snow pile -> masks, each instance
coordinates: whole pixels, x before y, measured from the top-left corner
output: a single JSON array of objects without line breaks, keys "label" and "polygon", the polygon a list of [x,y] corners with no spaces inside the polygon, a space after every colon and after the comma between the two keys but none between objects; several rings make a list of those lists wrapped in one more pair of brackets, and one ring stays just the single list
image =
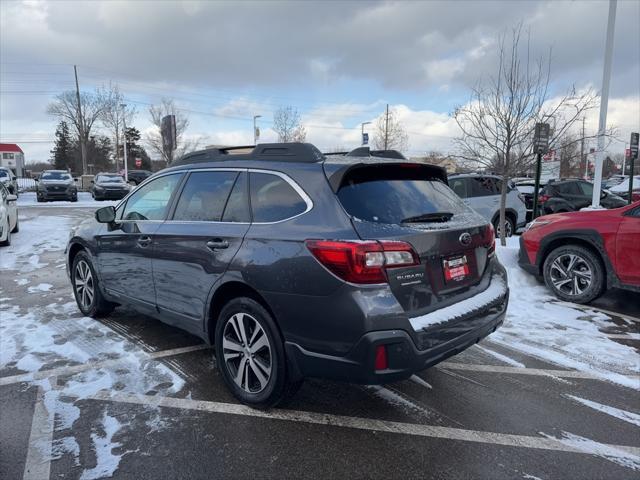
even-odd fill
[{"label": "snow pile", "polygon": [[497,254],[508,272],[510,292],[510,300],[505,324],[488,338],[491,341],[542,359],[563,367],[588,372],[600,378],[635,389],[640,389],[640,382],[637,377],[640,372],[640,360],[635,349],[616,342],[606,336],[600,329],[611,325],[609,317],[601,313],[594,311],[576,309],[557,303],[557,299],[533,276],[524,271],[517,265],[518,245],[518,237],[511,237],[506,247],[497,247]]},{"label": "snow pile", "polygon": [[63,251],[66,245],[72,225],[72,218],[64,216],[39,216],[36,221],[21,222],[19,233],[13,234],[11,246],[2,248],[0,252],[0,270],[18,270],[22,273],[32,272],[47,265],[46,263],[40,263],[40,255],[46,252]]}]

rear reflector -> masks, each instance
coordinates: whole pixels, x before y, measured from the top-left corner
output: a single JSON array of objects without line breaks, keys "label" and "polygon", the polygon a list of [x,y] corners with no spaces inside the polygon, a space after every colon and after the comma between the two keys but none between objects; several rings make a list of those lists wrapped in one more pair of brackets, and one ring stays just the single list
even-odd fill
[{"label": "rear reflector", "polygon": [[387,283],[384,268],[403,267],[419,264],[418,257],[409,243],[395,241],[340,241],[318,240],[306,240],[306,246],[321,264],[337,276],[346,281],[359,284],[366,284]]},{"label": "rear reflector", "polygon": [[382,345],[376,346],[375,359],[375,370],[377,371],[384,370],[388,369],[388,364],[387,357],[386,346]]}]

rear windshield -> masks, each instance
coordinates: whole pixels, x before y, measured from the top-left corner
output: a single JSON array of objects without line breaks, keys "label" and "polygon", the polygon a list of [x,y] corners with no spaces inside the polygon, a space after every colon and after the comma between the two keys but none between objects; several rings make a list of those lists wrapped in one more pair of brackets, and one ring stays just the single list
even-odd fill
[{"label": "rear windshield", "polygon": [[124,180],[121,176],[117,175],[99,175],[97,178],[97,182],[104,183],[124,183]]},{"label": "rear windshield", "polygon": [[435,214],[449,214],[454,215],[468,211],[468,207],[463,202],[448,186],[438,179],[425,178],[424,170],[419,168],[396,168],[392,171],[388,169],[364,169],[356,170],[345,179],[337,193],[338,198],[347,212],[358,219],[377,223],[398,224],[413,218]]}]

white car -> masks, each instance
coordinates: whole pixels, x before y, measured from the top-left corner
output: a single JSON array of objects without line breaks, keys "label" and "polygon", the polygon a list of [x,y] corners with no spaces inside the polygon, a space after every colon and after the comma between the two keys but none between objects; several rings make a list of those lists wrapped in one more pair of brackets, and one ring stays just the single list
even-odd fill
[{"label": "white car", "polygon": [[16,195],[11,194],[3,184],[0,184],[0,246],[7,246],[11,244],[11,234],[19,231],[17,204],[17,199]]}]

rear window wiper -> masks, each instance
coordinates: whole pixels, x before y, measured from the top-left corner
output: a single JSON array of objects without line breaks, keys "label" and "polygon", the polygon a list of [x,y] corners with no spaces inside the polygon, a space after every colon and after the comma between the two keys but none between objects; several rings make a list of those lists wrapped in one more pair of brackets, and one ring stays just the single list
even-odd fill
[{"label": "rear window wiper", "polygon": [[454,214],[450,212],[433,212],[410,217],[401,220],[401,223],[417,223],[440,222],[447,222],[452,218]]}]

